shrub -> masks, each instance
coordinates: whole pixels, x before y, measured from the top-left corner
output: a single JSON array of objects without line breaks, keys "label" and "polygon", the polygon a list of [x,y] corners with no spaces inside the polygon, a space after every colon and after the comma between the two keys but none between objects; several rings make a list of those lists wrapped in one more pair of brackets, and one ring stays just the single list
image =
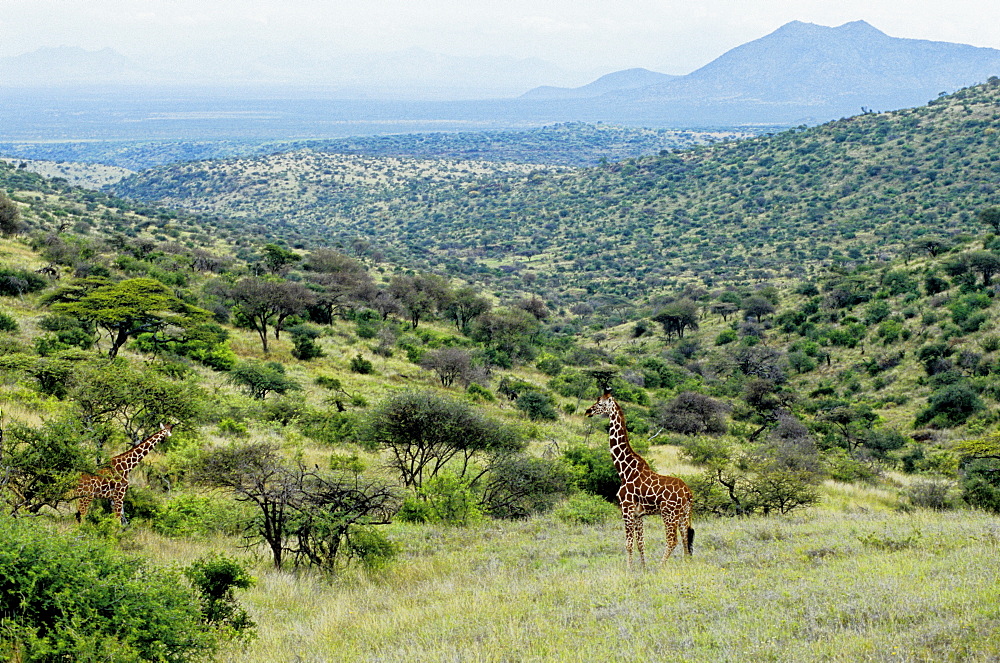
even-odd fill
[{"label": "shrub", "polygon": [[918,414],[915,421],[917,426],[932,425],[940,427],[948,427],[961,425],[972,415],[984,409],[985,405],[969,384],[963,381],[959,381],[942,387],[931,393],[928,399],[928,408]]},{"label": "shrub", "polygon": [[732,452],[729,442],[720,437],[702,436],[694,436],[684,439],[681,455],[696,465],[721,466],[730,460]]},{"label": "shrub", "polygon": [[576,481],[577,487],[584,491],[601,497],[609,501],[615,501],[620,484],[620,479],[611,457],[610,453],[606,446],[598,447],[590,447],[580,445],[571,447],[564,452],[564,457],[574,469],[577,476]]},{"label": "shrub", "polygon": [[16,320],[6,312],[0,311],[0,332],[19,333],[19,326]]},{"label": "shrub", "polygon": [[732,329],[725,329],[716,336],[714,344],[718,346],[725,345],[738,341],[739,339],[738,333]]},{"label": "shrub", "polygon": [[467,394],[474,400],[483,400],[489,402],[493,402],[496,400],[494,395],[485,387],[476,383],[470,383],[466,390]]},{"label": "shrub", "polygon": [[323,352],[316,340],[320,335],[319,329],[310,325],[300,324],[293,327],[288,330],[292,338],[293,347],[291,354],[296,358],[300,360],[306,361],[324,356]]},{"label": "shrub", "polygon": [[28,270],[5,267],[0,267],[0,296],[19,296],[28,293],[36,292],[45,288],[49,284],[46,280],[40,276]]},{"label": "shrub", "polygon": [[965,468],[961,481],[962,499],[971,506],[1000,514],[1000,463],[993,459],[978,459],[971,461]]},{"label": "shrub", "polygon": [[184,574],[200,593],[202,614],[205,622],[225,634],[228,638],[249,639],[255,636],[256,625],[235,599],[234,590],[251,588],[257,581],[237,561],[222,555],[214,555],[197,560],[190,566],[184,570]]},{"label": "shrub", "polygon": [[418,491],[416,499],[424,503],[423,507],[416,507],[408,500],[408,516],[412,523],[415,514],[420,513],[420,522],[439,523],[458,526],[466,526],[481,521],[484,515],[478,498],[470,486],[461,478],[451,474],[440,474],[424,482],[425,483]]},{"label": "shrub", "polygon": [[245,423],[236,421],[231,418],[224,418],[219,421],[217,427],[218,433],[225,437],[247,438],[249,434],[247,425]]},{"label": "shrub", "polygon": [[520,410],[526,413],[529,418],[534,421],[541,420],[558,420],[558,414],[553,406],[552,399],[546,395],[537,391],[529,390],[519,395],[516,401],[516,407]]},{"label": "shrub", "polygon": [[550,510],[557,500],[564,498],[570,491],[573,485],[573,471],[565,461],[539,458],[522,453],[507,456],[494,465],[488,475],[482,494],[481,503],[488,514],[496,518],[523,518],[533,514]]},{"label": "shrub", "polygon": [[400,549],[399,545],[388,539],[383,533],[373,526],[359,525],[353,525],[348,528],[345,540],[347,550],[346,557],[361,564],[366,569],[370,571],[381,569],[397,558]]},{"label": "shrub", "polygon": [[373,363],[369,360],[365,359],[360,353],[350,360],[350,370],[353,372],[366,375],[373,373],[374,369]]},{"label": "shrub", "polygon": [[953,501],[951,496],[955,487],[952,481],[928,478],[916,481],[909,486],[906,492],[909,501],[913,506],[937,510],[941,510],[953,508]]},{"label": "shrub", "polygon": [[563,503],[554,509],[553,514],[556,518],[566,523],[587,524],[599,524],[620,517],[620,512],[615,506],[599,496],[583,492],[575,494]]},{"label": "shrub", "polygon": [[234,502],[200,495],[178,495],[161,504],[158,512],[152,520],[152,529],[163,536],[176,538],[205,535],[220,532],[238,534],[241,530],[241,523],[245,516],[241,507]]},{"label": "shrub", "polygon": [[64,536],[49,532],[38,523],[0,517],[0,606],[4,606],[4,628],[0,630],[0,659],[27,662],[70,660],[179,663],[203,658],[217,646],[216,638],[204,626],[196,594],[181,581],[178,572],[151,567],[139,559],[116,551],[111,543],[79,536]]},{"label": "shrub", "polygon": [[299,418],[299,426],[303,435],[321,444],[333,445],[357,441],[357,435],[358,421],[356,415],[348,412],[331,412],[308,412]]}]

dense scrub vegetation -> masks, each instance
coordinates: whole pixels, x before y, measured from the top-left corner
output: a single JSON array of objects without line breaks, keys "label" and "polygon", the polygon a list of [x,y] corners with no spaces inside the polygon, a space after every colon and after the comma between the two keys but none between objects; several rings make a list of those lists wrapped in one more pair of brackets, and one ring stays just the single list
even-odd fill
[{"label": "dense scrub vegetation", "polygon": [[[848,490],[869,490],[898,511],[999,509],[1000,338],[997,331],[1000,213],[992,183],[997,88],[983,86],[912,111],[864,117],[763,139],[569,173],[438,172],[425,180],[400,174],[414,163],[366,161],[386,200],[371,207],[350,200],[379,187],[358,186],[342,200],[344,214],[391,229],[421,222],[423,207],[472,201],[460,216],[470,237],[502,230],[506,249],[469,260],[460,237],[428,236],[426,252],[396,264],[393,235],[310,236],[292,207],[281,224],[258,226],[134,203],[43,178],[14,166],[0,166],[4,238],[0,240],[0,495],[9,514],[44,517],[55,530],[71,526],[69,492],[81,471],[92,471],[165,421],[177,424],[174,435],[141,465],[125,509],[142,532],[174,542],[218,535],[279,570],[298,565],[333,576],[388,573],[400,555],[423,556],[445,527],[488,528],[491,521],[526,521],[566,531],[606,522],[617,481],[602,429],[579,415],[607,381],[624,407],[634,446],[655,463],[669,462],[693,486],[698,518],[794,515]],[[177,661],[211,650],[213,632],[251,629],[253,620],[234,603],[232,589],[253,585],[239,564],[208,560],[188,568],[191,591],[173,598],[208,639],[175,655]],[[905,187],[901,174],[868,173],[853,192],[830,193],[868,159],[888,168],[907,152],[886,126],[913,141],[914,169],[944,152],[944,175]],[[47,652],[56,646],[31,615],[4,608],[0,652]],[[288,168],[277,185],[261,170],[251,191],[307,189],[318,197],[324,187],[298,183],[322,157],[299,152],[279,158]],[[571,244],[551,244],[529,270],[505,269],[501,258],[540,225]],[[860,553],[842,542],[781,553],[784,565],[847,564]],[[921,533],[908,531],[850,533],[863,550],[896,551],[921,548]],[[997,541],[993,531],[941,549],[971,557]],[[527,225],[485,215],[522,195]],[[650,242],[685,242],[706,237],[675,258],[645,246]],[[104,536],[118,529],[95,509],[83,527]],[[736,545],[717,536],[702,539],[713,561]],[[707,268],[701,256],[716,250],[735,261],[728,269]],[[114,640],[86,639],[64,642],[71,652],[113,645]],[[805,195],[839,200],[813,219]],[[835,223],[853,237],[808,236]],[[222,162],[191,167],[220,173],[212,187],[226,182]],[[435,201],[398,197],[413,184]],[[448,240],[458,265],[437,259]],[[649,215],[620,203],[645,199]],[[976,653],[975,644],[956,636],[948,641]],[[767,183],[760,206],[748,193]],[[859,159],[845,174],[838,159]],[[764,527],[760,541],[782,538]],[[607,184],[607,198],[587,198]],[[788,250],[802,264],[782,264]],[[699,212],[682,223],[680,208]],[[136,648],[135,660],[156,660]]]},{"label": "dense scrub vegetation", "polygon": [[374,157],[405,157],[522,163],[544,165],[585,166],[691,147],[700,144],[745,137],[761,132],[757,128],[694,130],[651,129],[577,123],[566,123],[519,131],[451,132],[352,137],[339,139],[322,139],[273,141],[197,141],[0,143],[0,155],[49,161],[95,163],[140,170],[177,162],[259,156],[306,149],[325,153]]},{"label": "dense scrub vegetation", "polygon": [[[269,158],[210,164],[185,164],[138,175],[115,188],[120,193],[149,200],[166,199],[183,206],[260,222],[262,234],[297,245],[365,239],[394,261],[414,268],[447,272],[508,292],[523,292],[526,279],[547,302],[568,302],[581,292],[635,299],[693,282],[708,288],[724,283],[747,284],[764,279],[797,278],[837,262],[874,261],[903,255],[925,234],[952,236],[975,231],[977,210],[1000,203],[996,189],[999,85],[985,84],[941,98],[924,107],[888,113],[871,113],[811,128],[804,127],[764,137],[612,163],[553,176],[543,173],[484,178],[473,175],[448,182],[417,180],[400,189],[363,189],[350,196],[336,181],[324,186],[322,170],[301,175],[302,199],[283,188],[257,190],[253,199],[232,194],[255,175],[267,173]],[[197,187],[208,168],[216,179]]]}]

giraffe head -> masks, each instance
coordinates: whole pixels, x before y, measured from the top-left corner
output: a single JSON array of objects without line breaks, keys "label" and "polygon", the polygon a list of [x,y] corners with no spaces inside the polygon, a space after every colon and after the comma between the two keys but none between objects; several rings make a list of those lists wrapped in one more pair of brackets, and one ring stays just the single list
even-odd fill
[{"label": "giraffe head", "polygon": [[594,405],[588,408],[585,412],[585,416],[590,417],[597,415],[609,415],[614,411],[616,404],[611,394],[611,390],[606,388],[603,394]]}]

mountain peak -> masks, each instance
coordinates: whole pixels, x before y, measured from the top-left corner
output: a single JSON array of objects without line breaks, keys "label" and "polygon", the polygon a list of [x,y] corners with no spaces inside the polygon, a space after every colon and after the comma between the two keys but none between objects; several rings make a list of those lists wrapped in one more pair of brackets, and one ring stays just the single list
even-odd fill
[{"label": "mountain peak", "polygon": [[887,35],[864,20],[859,20],[848,22],[836,27],[832,27],[796,20],[784,24],[772,33],[771,36],[805,35],[815,36],[822,34],[836,34],[849,37],[887,37]]},{"label": "mountain peak", "polygon": [[876,36],[887,37],[885,33],[863,20],[858,20],[846,23],[833,29],[840,32],[852,34],[858,36]]}]

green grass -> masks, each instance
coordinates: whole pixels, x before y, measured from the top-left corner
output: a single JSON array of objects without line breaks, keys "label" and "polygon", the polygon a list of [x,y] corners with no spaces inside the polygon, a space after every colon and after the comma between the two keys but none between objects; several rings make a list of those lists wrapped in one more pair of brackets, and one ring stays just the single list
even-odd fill
[{"label": "green grass", "polygon": [[[232,647],[221,660],[248,663],[262,661],[991,661],[1000,656],[1000,586],[996,582],[1000,519],[977,511],[907,513],[888,508],[886,496],[830,483],[824,505],[792,517],[698,520],[694,558],[677,554],[663,567],[629,570],[625,564],[621,528],[616,520],[593,526],[570,525],[547,516],[520,522],[491,522],[469,529],[394,524],[388,534],[403,547],[401,559],[374,576],[352,571],[335,578],[258,568],[259,584],[241,597],[260,626],[260,637],[246,649]],[[144,533],[136,544],[165,560],[190,561],[198,543],[163,545],[160,539]],[[647,519],[647,557],[657,560],[662,552],[663,528]],[[225,543],[219,538],[204,545],[214,547]]]}]

